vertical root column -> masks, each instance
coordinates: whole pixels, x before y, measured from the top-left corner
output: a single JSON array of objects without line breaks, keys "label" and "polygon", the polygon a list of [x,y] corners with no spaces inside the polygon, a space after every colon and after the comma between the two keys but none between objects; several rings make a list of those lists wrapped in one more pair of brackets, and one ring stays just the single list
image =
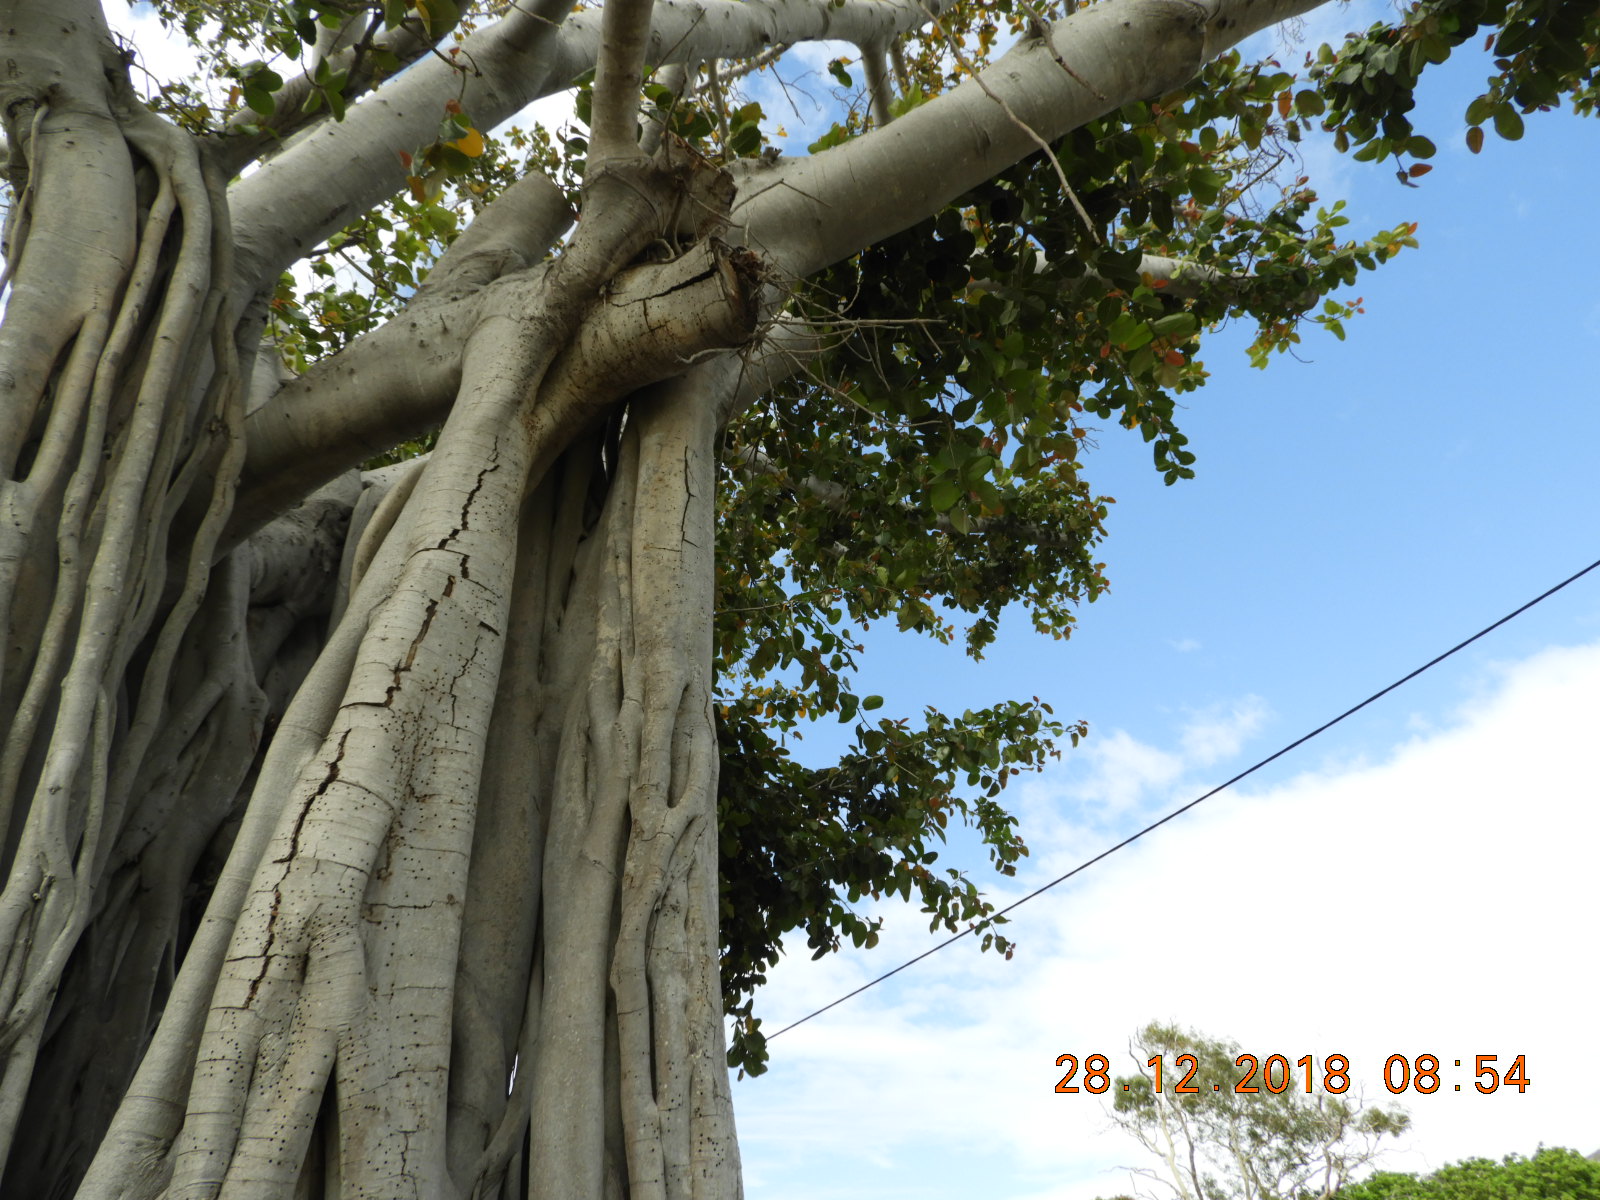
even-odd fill
[{"label": "vertical root column", "polygon": [[[741,1195],[723,1042],[718,965],[716,834],[717,751],[711,708],[714,450],[718,408],[712,386],[720,376],[707,370],[663,386],[633,403],[619,469],[608,498],[603,547],[595,563],[600,597],[591,674],[564,738],[545,865],[545,1002],[534,1081],[531,1195],[581,1198],[626,1195],[633,1200],[707,1200]],[[614,1021],[603,1020],[607,982]]]},{"label": "vertical root column", "polygon": [[618,1011],[623,1113],[633,1200],[738,1195],[738,1169],[727,1086],[717,970],[716,780],[717,750],[711,703],[716,402],[708,372],[675,381],[635,409],[641,448],[633,547],[635,659],[629,681],[647,715],[638,771],[630,795],[631,833],[622,885],[623,917],[610,974]]}]

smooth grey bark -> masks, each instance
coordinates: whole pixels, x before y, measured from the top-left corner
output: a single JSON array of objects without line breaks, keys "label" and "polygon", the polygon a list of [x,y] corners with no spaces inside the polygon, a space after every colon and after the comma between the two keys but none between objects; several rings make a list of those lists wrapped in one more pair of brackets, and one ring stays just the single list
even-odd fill
[{"label": "smooth grey bark", "polygon": [[[775,164],[738,165],[733,237],[760,252],[770,271],[786,279],[803,277],[936,212],[946,203],[1037,148],[1027,128],[1050,140],[1133,99],[1159,93],[1193,76],[1212,57],[1259,29],[1317,6],[1322,0],[1250,0],[1242,4],[1195,4],[1174,0],[1122,0],[1081,10],[1056,25],[1050,35],[1055,54],[1038,39],[1025,40],[984,73],[984,86],[969,82],[880,128],[820,155]],[[441,382],[415,386],[421,370],[356,397],[346,389],[306,398],[305,409],[328,408],[352,434],[350,445],[364,448],[327,461],[320,478],[355,462],[386,435],[388,396],[432,413],[448,392]],[[322,368],[324,375],[357,375],[336,357]],[[1057,53],[1074,68],[1071,76],[1061,68]],[[404,371],[412,364],[403,360],[387,370]],[[301,457],[299,449],[279,459]]]},{"label": "smooth grey bark", "polygon": [[[461,49],[474,68],[467,73],[435,60],[422,62],[355,107],[342,123],[325,122],[235,186],[232,204],[238,221],[237,296],[247,297],[356,216],[403,186],[405,170],[400,155],[432,140],[443,114],[444,99],[456,98],[486,130],[508,119],[536,99],[568,89],[579,75],[595,66],[602,44],[599,15],[589,11],[564,22],[571,0],[539,0],[514,8],[507,18],[467,40]],[[943,10],[947,0],[765,0],[665,0],[653,6],[644,57],[651,65],[753,56],[773,44],[835,37],[864,43],[883,40],[917,26]]]},{"label": "smooth grey bark", "polygon": [[1191,79],[1206,62],[1251,33],[1319,6],[1322,0],[1208,0],[1120,0],[1082,7],[1052,27],[1046,37],[1024,39],[982,73],[982,85],[971,79],[887,125],[821,154],[781,162],[742,182],[734,227],[781,272],[800,279],[934,213],[959,196],[1037,149],[1036,137],[1050,141],[1130,101],[1164,93]]},{"label": "smooth grey bark", "polygon": [[[905,0],[617,0],[569,19],[562,0],[518,8],[468,41],[476,75],[424,60],[353,106],[346,122],[316,125],[224,190],[229,162],[149,113],[132,93],[93,0],[0,0],[5,62],[0,98],[19,202],[6,230],[13,288],[0,335],[0,708],[14,715],[0,742],[0,1134],[6,1194],[99,1197],[733,1197],[741,1192],[717,987],[716,745],[710,707],[714,461],[719,429],[809,347],[806,336],[768,329],[792,281],[905,227],[1077,123],[1178,82],[1253,28],[1313,6],[1304,0],[1105,0],[1050,33],[1071,74],[1038,42],[1024,43],[968,85],[825,154],[723,174],[662,139],[649,155],[634,141],[638,82],[647,63],[745,57],[804,38],[843,37],[881,53],[929,11]],[[402,184],[398,152],[426,140],[457,93],[483,127],[594,65],[599,81],[582,223],[549,263],[567,216],[552,186],[532,176],[485,210],[397,320],[292,381],[236,360],[236,345],[255,345],[249,303],[282,267]],[[352,470],[367,453],[442,420],[427,463],[362,479]]]}]

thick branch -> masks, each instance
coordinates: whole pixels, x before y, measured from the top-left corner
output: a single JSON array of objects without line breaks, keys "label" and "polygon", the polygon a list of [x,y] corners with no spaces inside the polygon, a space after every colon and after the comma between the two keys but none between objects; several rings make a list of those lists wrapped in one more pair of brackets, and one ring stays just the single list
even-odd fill
[{"label": "thick branch", "polygon": [[642,153],[637,143],[639,95],[653,0],[606,0],[602,10],[602,41],[597,59],[591,119],[591,148],[588,163],[589,176],[608,159],[635,158]]},{"label": "thick branch", "polygon": [[889,82],[885,53],[881,44],[862,47],[862,63],[865,73],[874,125],[880,128],[889,124],[892,119],[892,94]]},{"label": "thick branch", "polygon": [[[1141,257],[1138,273],[1141,277],[1162,284],[1163,294],[1183,299],[1195,299],[1208,289],[1220,286],[1237,286],[1244,283],[1248,277],[1226,275],[1212,267],[1190,260],[1148,254]],[[966,286],[969,292],[996,291],[1000,285],[992,279],[975,278]],[[1040,250],[1033,259],[1034,274],[1044,274],[1049,268],[1049,261]],[[1082,277],[1104,285],[1109,289],[1111,284],[1096,272],[1088,271]]]},{"label": "thick branch", "polygon": [[[401,155],[433,139],[447,99],[458,97],[480,128],[492,128],[538,98],[566,89],[578,75],[596,66],[601,40],[601,14],[590,9],[557,26],[570,7],[570,0],[530,0],[493,26],[467,39],[459,59],[473,65],[465,74],[436,59],[421,61],[352,108],[343,122],[326,123],[234,185],[229,200],[241,243],[235,289],[247,296],[364,211],[405,186]],[[654,5],[644,59],[646,65],[752,57],[780,43],[833,38],[864,44],[885,41],[920,24],[947,7],[947,0],[849,0],[836,7],[831,0],[662,0]]]},{"label": "thick branch", "polygon": [[[1077,11],[1051,28],[1048,47],[1040,37],[1023,41],[982,73],[982,84],[971,80],[881,128],[825,152],[773,166],[750,176],[733,219],[747,243],[769,255],[780,272],[800,278],[934,214],[951,201],[1037,149],[1034,134],[1049,142],[1126,102],[1166,92],[1190,80],[1204,63],[1258,29],[1319,6],[1320,0],[1107,0]],[[1058,54],[1073,63],[1074,74],[1062,70]]]},{"label": "thick branch", "polygon": [[465,41],[459,63],[433,56],[417,63],[350,109],[344,121],[323,123],[231,187],[229,200],[238,242],[234,285],[235,296],[245,299],[340,228],[404,186],[406,168],[401,157],[434,139],[447,100],[457,99],[482,129],[498,124],[541,95],[567,85],[569,79],[542,89],[548,73],[538,69],[572,0],[530,0],[506,18]]},{"label": "thick branch", "polygon": [[[657,0],[644,60],[649,64],[752,58],[777,45],[814,40],[843,40],[862,46],[884,43],[923,24],[949,7],[949,0],[846,0],[839,4],[823,0]],[[551,74],[569,80],[593,65],[601,42],[599,16],[591,10],[574,14],[554,41]]]},{"label": "thick branch", "polygon": [[572,225],[574,215],[561,190],[544,175],[530,171],[504,192],[457,237],[417,289],[414,300],[466,295],[506,273],[538,262]]},{"label": "thick branch", "polygon": [[[452,302],[420,307],[363,338],[285,387],[247,420],[249,452],[229,536],[230,544],[299,500],[314,487],[368,457],[440,425],[460,384],[463,330],[472,327],[498,287],[537,288],[539,276],[523,272]],[[699,244],[677,260],[633,268],[618,280],[553,365],[534,418],[581,425],[627,392],[679,373],[699,353],[742,345],[754,329],[758,285],[754,257],[715,241]]]},{"label": "thick branch", "polygon": [[[272,115],[264,118],[250,108],[243,108],[230,119],[225,137],[218,142],[218,156],[225,171],[233,175],[265,149],[318,122],[326,120],[332,115],[326,103],[312,113],[305,106],[317,92],[312,70],[286,80],[284,86],[274,95],[275,109]],[[352,103],[379,82],[374,69],[374,53],[383,52],[393,55],[404,68],[431,51],[439,39],[428,38],[423,21],[413,18],[354,45],[336,45],[327,55],[317,54],[317,64],[325,62],[331,74],[347,73],[347,81],[341,93],[347,103]],[[259,131],[245,134],[240,128],[251,124]]]}]

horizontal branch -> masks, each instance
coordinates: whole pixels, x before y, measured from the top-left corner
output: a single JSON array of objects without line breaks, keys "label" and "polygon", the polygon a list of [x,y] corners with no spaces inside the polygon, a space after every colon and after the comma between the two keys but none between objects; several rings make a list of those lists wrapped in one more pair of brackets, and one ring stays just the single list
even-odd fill
[{"label": "horizontal branch", "polygon": [[[1142,256],[1137,272],[1141,278],[1160,283],[1163,294],[1181,299],[1195,299],[1208,288],[1243,283],[1247,277],[1227,275],[1209,266],[1190,260],[1147,254]],[[975,278],[966,286],[969,292],[995,291],[1002,285],[996,280]],[[1033,274],[1044,274],[1049,268],[1049,261],[1043,251],[1037,251],[1033,260]],[[1082,276],[1110,288],[1110,283],[1097,272],[1089,271]]]},{"label": "horizontal branch", "polygon": [[1024,39],[974,79],[910,111],[889,125],[817,154],[756,169],[745,178],[733,219],[745,243],[762,251],[782,274],[801,278],[933,215],[953,200],[1037,150],[1039,138],[1050,142],[1123,104],[1164,93],[1189,82],[1206,62],[1257,30],[1320,6],[1325,0],[1101,0],[1056,23],[1045,36]]},{"label": "horizontal branch", "polygon": [[[881,45],[934,19],[951,5],[948,0],[772,0],[656,0],[645,59],[648,65],[753,58],[777,46],[813,40],[840,40],[861,46]],[[592,67],[600,46],[600,14],[593,9],[573,14],[552,43],[551,74],[570,80]]]},{"label": "horizontal branch", "polygon": [[500,123],[543,94],[550,43],[571,6],[571,0],[529,0],[490,27],[467,38],[458,56],[426,56],[351,107],[343,121],[322,123],[229,187],[229,206],[235,233],[234,296],[241,304],[338,230],[405,186],[407,168],[402,157],[435,140],[447,101],[456,100],[484,130]]},{"label": "horizontal branch", "polygon": [[316,67],[289,78],[274,95],[274,111],[266,118],[246,106],[230,117],[223,137],[216,142],[220,167],[231,176],[262,153],[309,126],[332,118],[331,108],[324,102],[314,111],[308,111],[307,104],[317,94],[316,71],[325,65],[329,76],[347,75],[340,94],[347,104],[352,104],[379,82],[374,59],[377,54],[391,55],[404,68],[431,51],[438,40],[426,36],[424,21],[414,17],[393,28],[379,32],[369,41],[343,47],[326,56],[316,55]]},{"label": "horizontal branch", "polygon": [[[451,62],[426,57],[351,107],[344,122],[324,122],[230,188],[230,207],[238,237],[234,290],[241,301],[362,213],[404,187],[406,171],[400,156],[434,140],[446,100],[457,99],[479,128],[489,129],[511,118],[535,100],[569,88],[576,77],[595,67],[600,43],[600,11],[590,8],[563,22],[571,0],[532,0],[468,39]],[[647,65],[752,57],[777,44],[835,38],[863,44],[885,40],[920,25],[949,6],[947,0],[657,0],[644,53]]]},{"label": "horizontal branch", "polygon": [[[464,335],[490,312],[525,310],[525,294],[541,285],[542,268],[515,273],[459,298],[421,305],[357,341],[287,385],[246,419],[248,452],[226,544],[230,545],[293,505],[320,484],[368,458],[440,425],[461,384]],[[755,331],[760,267],[751,254],[710,239],[669,262],[640,264],[618,277],[553,364],[541,388],[533,419],[562,428],[585,423],[628,392],[680,373],[700,354],[744,345]]]}]

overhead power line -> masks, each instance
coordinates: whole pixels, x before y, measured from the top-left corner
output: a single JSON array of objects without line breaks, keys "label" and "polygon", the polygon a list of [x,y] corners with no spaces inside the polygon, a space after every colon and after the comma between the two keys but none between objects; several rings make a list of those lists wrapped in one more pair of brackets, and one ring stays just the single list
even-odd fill
[{"label": "overhead power line", "polygon": [[998,911],[985,921],[962,930],[920,954],[766,1037],[769,1041],[840,1005],[973,933],[1117,852],[1304,744],[1532,608],[1600,566],[1600,560],[1596,560],[1542,593],[1338,715],[1200,796],[1177,808],[1062,875],[1050,881]]}]

